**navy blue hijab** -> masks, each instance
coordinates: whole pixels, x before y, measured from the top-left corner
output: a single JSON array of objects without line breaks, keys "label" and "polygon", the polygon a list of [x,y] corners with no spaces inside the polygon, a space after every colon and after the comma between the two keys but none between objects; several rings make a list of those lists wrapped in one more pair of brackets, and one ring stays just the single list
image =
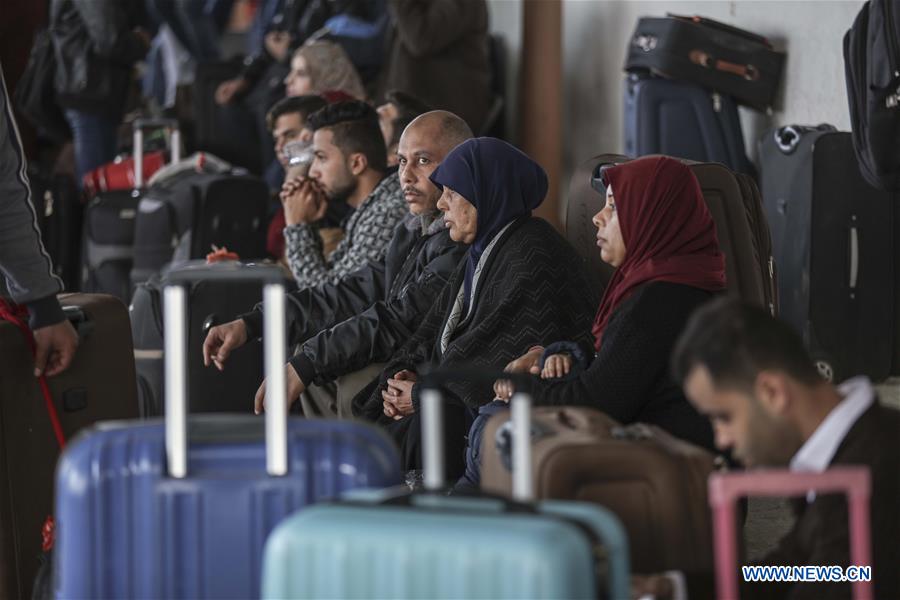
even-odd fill
[{"label": "navy blue hijab", "polygon": [[510,223],[523,216],[528,215],[543,202],[548,190],[548,178],[542,167],[525,154],[510,144],[496,138],[482,137],[467,140],[452,150],[431,175],[430,180],[440,189],[446,186],[462,196],[477,209],[476,236],[468,252],[465,279],[465,310],[469,306],[475,269],[484,251],[498,232]]}]

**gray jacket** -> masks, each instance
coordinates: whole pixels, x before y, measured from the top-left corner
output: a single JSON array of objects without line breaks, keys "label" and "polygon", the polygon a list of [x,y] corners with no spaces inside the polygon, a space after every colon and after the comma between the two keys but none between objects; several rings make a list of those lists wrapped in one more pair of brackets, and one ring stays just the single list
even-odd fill
[{"label": "gray jacket", "polygon": [[0,70],[0,294],[10,297],[14,302],[27,305],[30,315],[30,326],[35,329],[63,321],[64,315],[55,295],[63,289],[62,281],[54,274],[51,260],[42,243],[37,217],[30,198],[30,187],[26,172],[27,163],[22,144],[14,118],[1,67]]}]

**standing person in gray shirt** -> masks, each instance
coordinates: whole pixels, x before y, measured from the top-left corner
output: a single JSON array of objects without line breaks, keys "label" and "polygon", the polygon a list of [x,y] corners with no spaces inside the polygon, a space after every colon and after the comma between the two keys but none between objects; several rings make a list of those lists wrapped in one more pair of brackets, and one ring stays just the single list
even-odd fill
[{"label": "standing person in gray shirt", "polygon": [[77,334],[65,316],[55,295],[63,289],[62,281],[54,274],[50,258],[42,244],[37,218],[30,197],[30,188],[26,173],[26,159],[0,66],[0,161],[0,295],[28,308],[29,324],[36,340],[35,376],[52,376],[62,372],[70,365],[78,344]]}]

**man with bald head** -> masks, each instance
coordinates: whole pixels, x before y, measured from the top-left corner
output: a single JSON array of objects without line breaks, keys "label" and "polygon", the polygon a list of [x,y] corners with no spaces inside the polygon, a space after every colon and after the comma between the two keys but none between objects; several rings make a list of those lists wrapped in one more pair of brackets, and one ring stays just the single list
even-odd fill
[{"label": "man with bald head", "polygon": [[[412,334],[464,255],[466,247],[452,241],[436,206],[441,194],[428,177],[453,148],[473,135],[467,124],[454,114],[444,111],[431,111],[416,118],[404,130],[397,148],[399,178],[410,213],[396,228],[385,257],[350,275],[337,283],[303,289],[289,294],[287,306],[288,339],[292,346],[300,345],[286,367],[289,406],[299,398],[306,416],[350,417],[352,397],[381,372],[382,365]],[[222,370],[230,352],[247,342],[247,321],[261,321],[261,307],[232,322],[212,329],[204,345],[204,356]],[[256,396],[255,411],[263,410],[264,383]]]}]

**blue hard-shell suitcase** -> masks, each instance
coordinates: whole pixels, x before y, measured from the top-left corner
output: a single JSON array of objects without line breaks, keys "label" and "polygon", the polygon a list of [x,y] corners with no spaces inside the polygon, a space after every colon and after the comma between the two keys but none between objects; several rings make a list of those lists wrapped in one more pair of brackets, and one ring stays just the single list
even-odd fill
[{"label": "blue hard-shell suitcase", "polygon": [[100,425],[67,448],[57,472],[57,536],[54,571],[57,598],[253,598],[259,595],[263,543],[271,529],[291,511],[355,488],[378,488],[397,484],[400,479],[399,455],[386,435],[367,425],[352,422],[288,419],[284,405],[284,296],[280,269],[253,269],[251,275],[266,279],[266,346],[268,408],[265,419],[248,415],[208,415],[186,419],[184,363],[184,284],[202,274],[204,279],[237,280],[249,274],[235,265],[222,264],[192,272],[182,270],[166,289],[166,421],[117,422]]},{"label": "blue hard-shell suitcase", "polygon": [[755,176],[755,168],[747,157],[737,105],[731,97],[707,90],[697,84],[648,76],[629,75],[625,80],[624,108],[625,112],[625,155],[636,157],[652,154],[661,154],[703,162],[718,162],[737,172]]},{"label": "blue hard-shell suitcase", "polygon": [[[272,532],[264,553],[262,597],[269,599],[320,598],[627,598],[629,594],[628,542],[622,524],[611,512],[597,505],[574,502],[530,502],[530,469],[518,469],[530,460],[528,441],[518,451],[515,472],[520,473],[515,501],[503,497],[471,496],[448,496],[443,492],[438,393],[428,389],[422,396],[426,491],[417,493],[356,491],[346,494],[340,503],[312,506],[285,520]],[[513,399],[517,431],[529,431],[529,398],[521,395]]]}]

